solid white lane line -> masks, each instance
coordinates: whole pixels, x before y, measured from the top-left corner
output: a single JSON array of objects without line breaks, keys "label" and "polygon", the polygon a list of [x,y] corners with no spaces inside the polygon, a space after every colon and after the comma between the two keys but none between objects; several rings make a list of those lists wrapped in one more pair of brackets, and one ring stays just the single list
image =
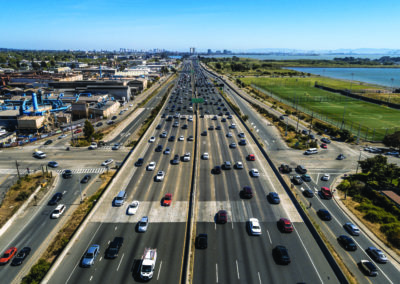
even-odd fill
[{"label": "solid white lane line", "polygon": [[117,226],[115,226],[115,232],[117,230]]},{"label": "solid white lane line", "polygon": [[260,272],[258,272],[259,283],[261,284],[262,282],[261,281]]},{"label": "solid white lane line", "polygon": [[240,279],[239,269],[238,265],[238,261],[236,259],[236,263],[237,273],[238,279]]},{"label": "solid white lane line", "polygon": [[217,228],[216,223],[214,223],[215,225],[215,231]]},{"label": "solid white lane line", "polygon": [[271,239],[269,231],[267,229],[267,232],[269,239],[271,246],[272,244],[272,239]]},{"label": "solid white lane line", "polygon": [[93,275],[92,275],[89,280],[90,281],[92,281],[93,277]]},{"label": "solid white lane line", "polygon": [[102,259],[102,255],[99,260],[99,263]]},{"label": "solid white lane line", "polygon": [[264,140],[264,141],[269,147],[269,142],[268,144],[267,140]]},{"label": "solid white lane line", "polygon": [[119,263],[116,271],[118,271],[123,259],[124,255],[125,254],[123,254]]},{"label": "solid white lane line", "polygon": [[216,283],[218,283],[218,265],[216,262]]},{"label": "solid white lane line", "polygon": [[159,280],[159,277],[162,265],[162,261],[161,261],[159,269],[157,276],[157,280]]}]

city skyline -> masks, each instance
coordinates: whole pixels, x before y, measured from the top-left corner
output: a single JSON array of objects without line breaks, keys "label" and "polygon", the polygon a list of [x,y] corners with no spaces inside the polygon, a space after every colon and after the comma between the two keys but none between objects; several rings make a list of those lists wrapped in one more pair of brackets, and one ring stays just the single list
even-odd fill
[{"label": "city skyline", "polygon": [[376,5],[375,1],[349,1],[339,0],[334,3],[324,3],[312,0],[305,3],[297,3],[290,1],[273,2],[256,0],[245,4],[241,1],[232,1],[228,4],[206,0],[195,4],[180,0],[170,2],[152,1],[151,5],[142,1],[117,0],[112,2],[88,0],[83,2],[71,1],[61,3],[45,0],[39,3],[23,0],[15,2],[5,2],[2,6],[3,13],[0,23],[8,28],[4,30],[0,47],[6,48],[29,49],[116,50],[123,48],[142,50],[157,48],[178,51],[187,51],[191,45],[200,51],[228,49],[236,52],[259,49],[303,50],[310,51],[365,48],[388,49],[399,49],[400,39],[396,36],[396,29],[400,24],[396,12],[400,5],[397,1],[385,0]]}]

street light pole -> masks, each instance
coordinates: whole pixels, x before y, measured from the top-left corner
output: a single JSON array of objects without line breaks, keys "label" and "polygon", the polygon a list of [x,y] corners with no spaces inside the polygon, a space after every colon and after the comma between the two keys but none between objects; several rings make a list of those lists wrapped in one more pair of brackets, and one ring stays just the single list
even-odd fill
[{"label": "street light pole", "polygon": [[359,164],[361,157],[362,149],[360,149],[360,153],[357,165],[356,171],[356,175],[357,175],[359,166]]}]

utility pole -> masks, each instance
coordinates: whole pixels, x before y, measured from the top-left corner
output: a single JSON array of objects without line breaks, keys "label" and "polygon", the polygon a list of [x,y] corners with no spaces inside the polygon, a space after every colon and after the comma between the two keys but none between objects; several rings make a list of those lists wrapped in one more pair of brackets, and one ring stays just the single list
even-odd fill
[{"label": "utility pole", "polygon": [[340,129],[342,130],[343,128],[345,117],[345,105],[344,107],[342,120],[342,124]]},{"label": "utility pole", "polygon": [[16,163],[16,167],[19,180],[21,177],[20,178],[19,165],[17,160],[15,161]]}]

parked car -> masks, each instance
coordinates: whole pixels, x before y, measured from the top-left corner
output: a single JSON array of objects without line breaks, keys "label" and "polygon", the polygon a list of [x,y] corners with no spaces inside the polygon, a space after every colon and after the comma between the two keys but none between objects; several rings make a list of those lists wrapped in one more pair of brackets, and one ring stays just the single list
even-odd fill
[{"label": "parked car", "polygon": [[297,185],[301,185],[303,183],[303,179],[300,177],[302,176],[296,175],[292,177],[292,180],[293,184]]},{"label": "parked car", "polygon": [[45,145],[49,145],[53,143],[53,141],[52,140],[48,140],[43,144]]},{"label": "parked car", "polygon": [[302,165],[298,165],[296,168],[296,171],[301,174],[305,174],[307,173],[307,169],[303,166]]},{"label": "parked car", "polygon": [[321,178],[321,180],[325,181],[329,181],[330,177],[330,174],[325,173]]},{"label": "parked car", "polygon": [[303,174],[301,177],[305,182],[311,182],[311,176],[307,174]]},{"label": "parked car", "polygon": [[328,144],[330,144],[332,142],[327,138],[324,137],[320,139],[321,141],[322,142]]},{"label": "parked car", "polygon": [[292,171],[292,169],[289,165],[285,164],[281,164],[279,168],[279,171],[283,173],[291,173]]},{"label": "parked car", "polygon": [[84,255],[81,262],[81,266],[84,267],[89,267],[93,265],[100,251],[100,246],[95,244],[93,245],[91,245]]}]

